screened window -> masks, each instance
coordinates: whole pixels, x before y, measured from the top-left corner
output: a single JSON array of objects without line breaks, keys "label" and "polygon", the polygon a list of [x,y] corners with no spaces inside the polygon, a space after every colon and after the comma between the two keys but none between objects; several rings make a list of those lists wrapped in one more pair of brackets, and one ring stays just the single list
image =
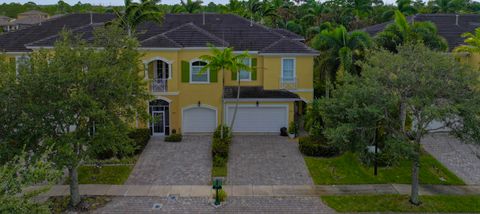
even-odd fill
[{"label": "screened window", "polygon": [[202,73],[201,72],[202,68],[207,65],[207,63],[202,61],[195,61],[191,63],[191,70],[190,68],[191,74],[191,82],[194,83],[208,83],[209,81],[209,72],[208,70]]},{"label": "screened window", "polygon": [[[242,81],[250,81],[251,79],[251,72],[243,70],[240,70],[239,75],[239,79]],[[250,67],[251,65],[251,60],[250,58],[247,58],[243,59],[243,64],[244,64]]]},{"label": "screened window", "polygon": [[291,58],[286,58],[282,59],[282,80],[285,81],[294,81],[295,77],[295,59]]}]

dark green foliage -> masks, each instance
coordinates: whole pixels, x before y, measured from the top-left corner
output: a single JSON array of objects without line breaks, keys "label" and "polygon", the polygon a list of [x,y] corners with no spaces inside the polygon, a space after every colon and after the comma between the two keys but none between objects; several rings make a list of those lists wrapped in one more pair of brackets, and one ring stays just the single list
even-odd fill
[{"label": "dark green foliage", "polygon": [[218,156],[225,158],[228,158],[229,151],[229,147],[230,141],[227,137],[227,139],[214,138],[213,140],[212,147],[212,155],[213,157]]},{"label": "dark green foliage", "polygon": [[175,133],[170,135],[166,137],[165,136],[165,141],[168,142],[181,142],[182,140],[182,134],[179,134]]},{"label": "dark green foliage", "polygon": [[299,149],[303,154],[308,156],[323,157],[331,157],[336,156],[340,154],[340,149],[336,146],[332,144],[326,142],[324,139],[322,140],[317,139],[315,140],[310,137],[303,137],[299,139]]},{"label": "dark green foliage", "polygon": [[[224,139],[227,138],[231,138],[230,134],[230,130],[228,126],[224,125],[223,127]],[[221,137],[221,131],[220,126],[216,128],[214,132],[213,138],[215,139],[216,138],[220,139]],[[227,140],[229,141],[232,139]]]},{"label": "dark green foliage", "polygon": [[150,135],[150,130],[147,128],[139,128],[131,131],[128,135],[129,138],[133,140],[135,147],[135,154],[139,154],[144,149],[148,142],[151,136]]},{"label": "dark green foliage", "polygon": [[[227,126],[223,126],[224,136],[223,140],[221,137],[220,131],[222,126],[218,126],[214,133],[212,145],[212,151],[213,165],[214,169],[225,168],[226,165],[228,161],[229,149],[232,137],[229,134],[229,129]],[[223,175],[221,176],[225,176],[226,169],[224,170],[219,170],[223,173],[217,174],[218,173],[213,173],[213,175],[218,176]]]},{"label": "dark green foliage", "polygon": [[213,161],[213,166],[216,167],[222,167],[226,166],[227,161],[226,158],[222,157],[218,155],[216,156],[214,156]]}]

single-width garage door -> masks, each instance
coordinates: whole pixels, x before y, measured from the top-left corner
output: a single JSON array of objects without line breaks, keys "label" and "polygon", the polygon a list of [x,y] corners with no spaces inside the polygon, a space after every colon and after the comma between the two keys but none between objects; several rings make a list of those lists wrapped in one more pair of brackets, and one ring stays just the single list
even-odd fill
[{"label": "single-width garage door", "polygon": [[[233,128],[233,132],[267,132],[278,133],[282,127],[288,127],[288,105],[273,105],[265,106],[245,105],[239,105],[237,112],[237,114]],[[226,111],[228,124],[229,126],[233,117],[235,106],[233,105],[229,105]]]},{"label": "single-width garage door", "polygon": [[184,133],[196,133],[209,132],[213,132],[216,127],[216,110],[210,108],[204,107],[194,107],[188,108],[183,110],[182,128]]}]

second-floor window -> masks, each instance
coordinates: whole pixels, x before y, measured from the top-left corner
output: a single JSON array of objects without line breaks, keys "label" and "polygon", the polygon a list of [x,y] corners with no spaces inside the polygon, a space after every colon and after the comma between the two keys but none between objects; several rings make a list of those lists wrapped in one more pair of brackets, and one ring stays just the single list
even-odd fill
[{"label": "second-floor window", "polygon": [[207,63],[202,61],[195,61],[191,62],[191,67],[190,71],[191,71],[190,77],[191,83],[209,83],[209,72],[208,70],[202,73],[201,72],[202,68],[207,65]]},{"label": "second-floor window", "polygon": [[293,58],[283,58],[282,61],[282,81],[285,82],[291,82],[295,81],[295,59]]},{"label": "second-floor window", "polygon": [[169,69],[169,64],[161,60],[156,60],[158,61],[155,61],[156,70],[154,79],[169,79],[170,72]]},{"label": "second-floor window", "polygon": [[[250,81],[251,79],[251,72],[243,70],[240,70],[239,75],[239,80],[242,81]],[[250,67],[251,65],[251,58],[244,58],[243,60],[243,64],[244,64]]]}]

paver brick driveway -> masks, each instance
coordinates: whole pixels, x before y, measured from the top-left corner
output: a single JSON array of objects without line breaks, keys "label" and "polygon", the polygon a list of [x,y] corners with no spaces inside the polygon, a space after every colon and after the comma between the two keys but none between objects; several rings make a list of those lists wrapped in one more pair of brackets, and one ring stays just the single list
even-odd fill
[{"label": "paver brick driveway", "polygon": [[139,159],[126,183],[126,184],[147,185],[206,185],[210,183],[211,179],[211,136],[184,136],[182,142],[164,142],[162,137],[152,137],[150,141],[144,150]]},{"label": "paver brick driveway", "polygon": [[234,136],[229,155],[227,184],[238,185],[309,185],[313,184],[306,166],[302,155],[298,149],[298,143],[285,137],[277,136]]}]

